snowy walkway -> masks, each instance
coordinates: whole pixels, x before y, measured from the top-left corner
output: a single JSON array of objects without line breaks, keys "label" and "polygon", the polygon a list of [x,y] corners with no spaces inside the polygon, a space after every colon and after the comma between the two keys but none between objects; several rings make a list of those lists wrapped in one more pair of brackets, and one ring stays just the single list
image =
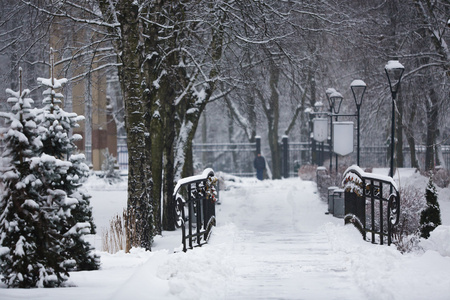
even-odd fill
[{"label": "snowy walkway", "polygon": [[[360,299],[364,298],[355,285],[342,254],[336,254],[331,247],[323,224],[330,222],[342,223],[342,219],[337,219],[325,214],[326,206],[318,199],[312,182],[302,182],[298,180],[296,186],[290,181],[275,185],[269,181],[256,183],[253,189],[238,189],[224,194],[223,205],[233,205],[233,209],[227,208],[228,216],[221,213],[220,208],[217,212],[219,223],[232,222],[236,227],[230,258],[230,264],[236,265],[234,281],[229,282],[224,299]],[[214,245],[226,232],[219,231],[210,242]]]}]

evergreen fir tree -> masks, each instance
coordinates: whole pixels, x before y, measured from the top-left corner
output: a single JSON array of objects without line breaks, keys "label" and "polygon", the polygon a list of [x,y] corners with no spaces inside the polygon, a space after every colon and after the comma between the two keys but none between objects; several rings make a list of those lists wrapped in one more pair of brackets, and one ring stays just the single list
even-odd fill
[{"label": "evergreen fir tree", "polygon": [[427,203],[425,209],[421,212],[420,223],[420,227],[421,237],[426,238],[430,237],[430,232],[434,230],[438,226],[442,224],[441,220],[439,203],[438,202],[438,194],[435,186],[433,182],[433,175],[431,175],[427,186],[425,195]]},{"label": "evergreen fir tree", "polygon": [[[59,197],[43,197],[43,192],[48,184],[43,181],[35,165],[40,161],[39,152],[43,145],[38,134],[44,130],[35,119],[40,111],[32,108],[33,100],[28,98],[29,90],[22,90],[22,78],[20,69],[19,83],[20,87],[18,92],[6,90],[11,96],[7,102],[13,106],[10,113],[1,112],[1,116],[5,118],[7,126],[2,131],[5,144],[5,150],[2,156],[3,163],[0,172],[0,179],[3,184],[3,190],[0,196],[0,270],[3,276],[2,281],[9,287],[27,288],[32,287],[50,287],[59,286],[67,280],[68,274],[63,262],[68,258],[64,255],[62,238],[56,222],[60,208],[58,202],[51,199]],[[56,165],[56,160],[50,168],[44,169],[50,172]]]},{"label": "evergreen fir tree", "polygon": [[57,79],[53,78],[53,64],[51,64],[52,76],[50,79],[38,78],[38,82],[47,89],[43,93],[45,97],[43,101],[44,105],[41,124],[48,129],[41,137],[43,145],[42,149],[43,153],[61,159],[68,159],[69,167],[65,172],[60,173],[58,177],[53,181],[52,189],[57,190],[64,191],[68,197],[67,202],[70,206],[70,212],[67,216],[67,219],[62,219],[59,225],[68,254],[72,259],[72,265],[78,270],[94,270],[99,268],[99,257],[93,253],[93,247],[82,237],[87,234],[95,234],[95,227],[92,216],[92,210],[90,206],[90,196],[82,187],[82,182],[88,175],[89,169],[84,162],[85,158],[83,154],[75,154],[76,148],[74,141],[81,139],[80,135],[74,135],[70,136],[71,130],[79,126],[78,121],[85,119],[75,113],[65,112],[60,106],[63,95],[57,91],[68,81],[65,79]]},{"label": "evergreen fir tree", "polygon": [[88,166],[84,162],[86,157],[82,154],[72,154],[69,160],[72,165],[67,174],[65,187],[67,192],[71,198],[76,199],[77,205],[72,209],[71,228],[66,234],[65,236],[68,243],[68,250],[71,256],[75,261],[77,270],[97,270],[100,264],[98,256],[94,254],[94,248],[84,239],[84,235],[89,234],[95,234],[95,226],[92,215],[92,209],[90,205],[90,200],[91,196],[88,193],[82,186],[83,179],[87,177],[89,172]]}]

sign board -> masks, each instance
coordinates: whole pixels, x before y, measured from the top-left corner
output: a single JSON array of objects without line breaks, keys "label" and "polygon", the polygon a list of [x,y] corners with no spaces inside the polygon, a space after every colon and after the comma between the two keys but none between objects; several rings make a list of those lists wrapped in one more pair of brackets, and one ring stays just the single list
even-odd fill
[{"label": "sign board", "polygon": [[317,118],[313,119],[313,135],[314,139],[318,142],[323,142],[327,140],[328,136],[328,119],[324,118]]},{"label": "sign board", "polygon": [[354,144],[354,122],[334,122],[333,125],[333,149],[334,153],[344,156],[349,154],[353,152]]}]

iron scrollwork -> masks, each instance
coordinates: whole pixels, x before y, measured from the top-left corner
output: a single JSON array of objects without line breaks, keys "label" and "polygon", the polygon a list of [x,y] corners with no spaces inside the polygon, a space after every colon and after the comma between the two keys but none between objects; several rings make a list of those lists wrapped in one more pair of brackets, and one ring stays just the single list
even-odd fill
[{"label": "iron scrollwork", "polygon": [[399,223],[400,215],[400,202],[398,196],[395,194],[391,194],[389,198],[389,200],[388,209],[389,221],[391,225],[396,225]]}]

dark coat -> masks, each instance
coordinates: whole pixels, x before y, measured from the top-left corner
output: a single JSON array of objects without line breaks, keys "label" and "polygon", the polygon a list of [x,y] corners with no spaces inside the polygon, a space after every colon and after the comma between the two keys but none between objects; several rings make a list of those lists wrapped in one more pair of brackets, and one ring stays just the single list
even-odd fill
[{"label": "dark coat", "polygon": [[254,161],[254,167],[258,170],[264,170],[266,167],[265,161],[264,157],[260,156],[257,156]]}]

